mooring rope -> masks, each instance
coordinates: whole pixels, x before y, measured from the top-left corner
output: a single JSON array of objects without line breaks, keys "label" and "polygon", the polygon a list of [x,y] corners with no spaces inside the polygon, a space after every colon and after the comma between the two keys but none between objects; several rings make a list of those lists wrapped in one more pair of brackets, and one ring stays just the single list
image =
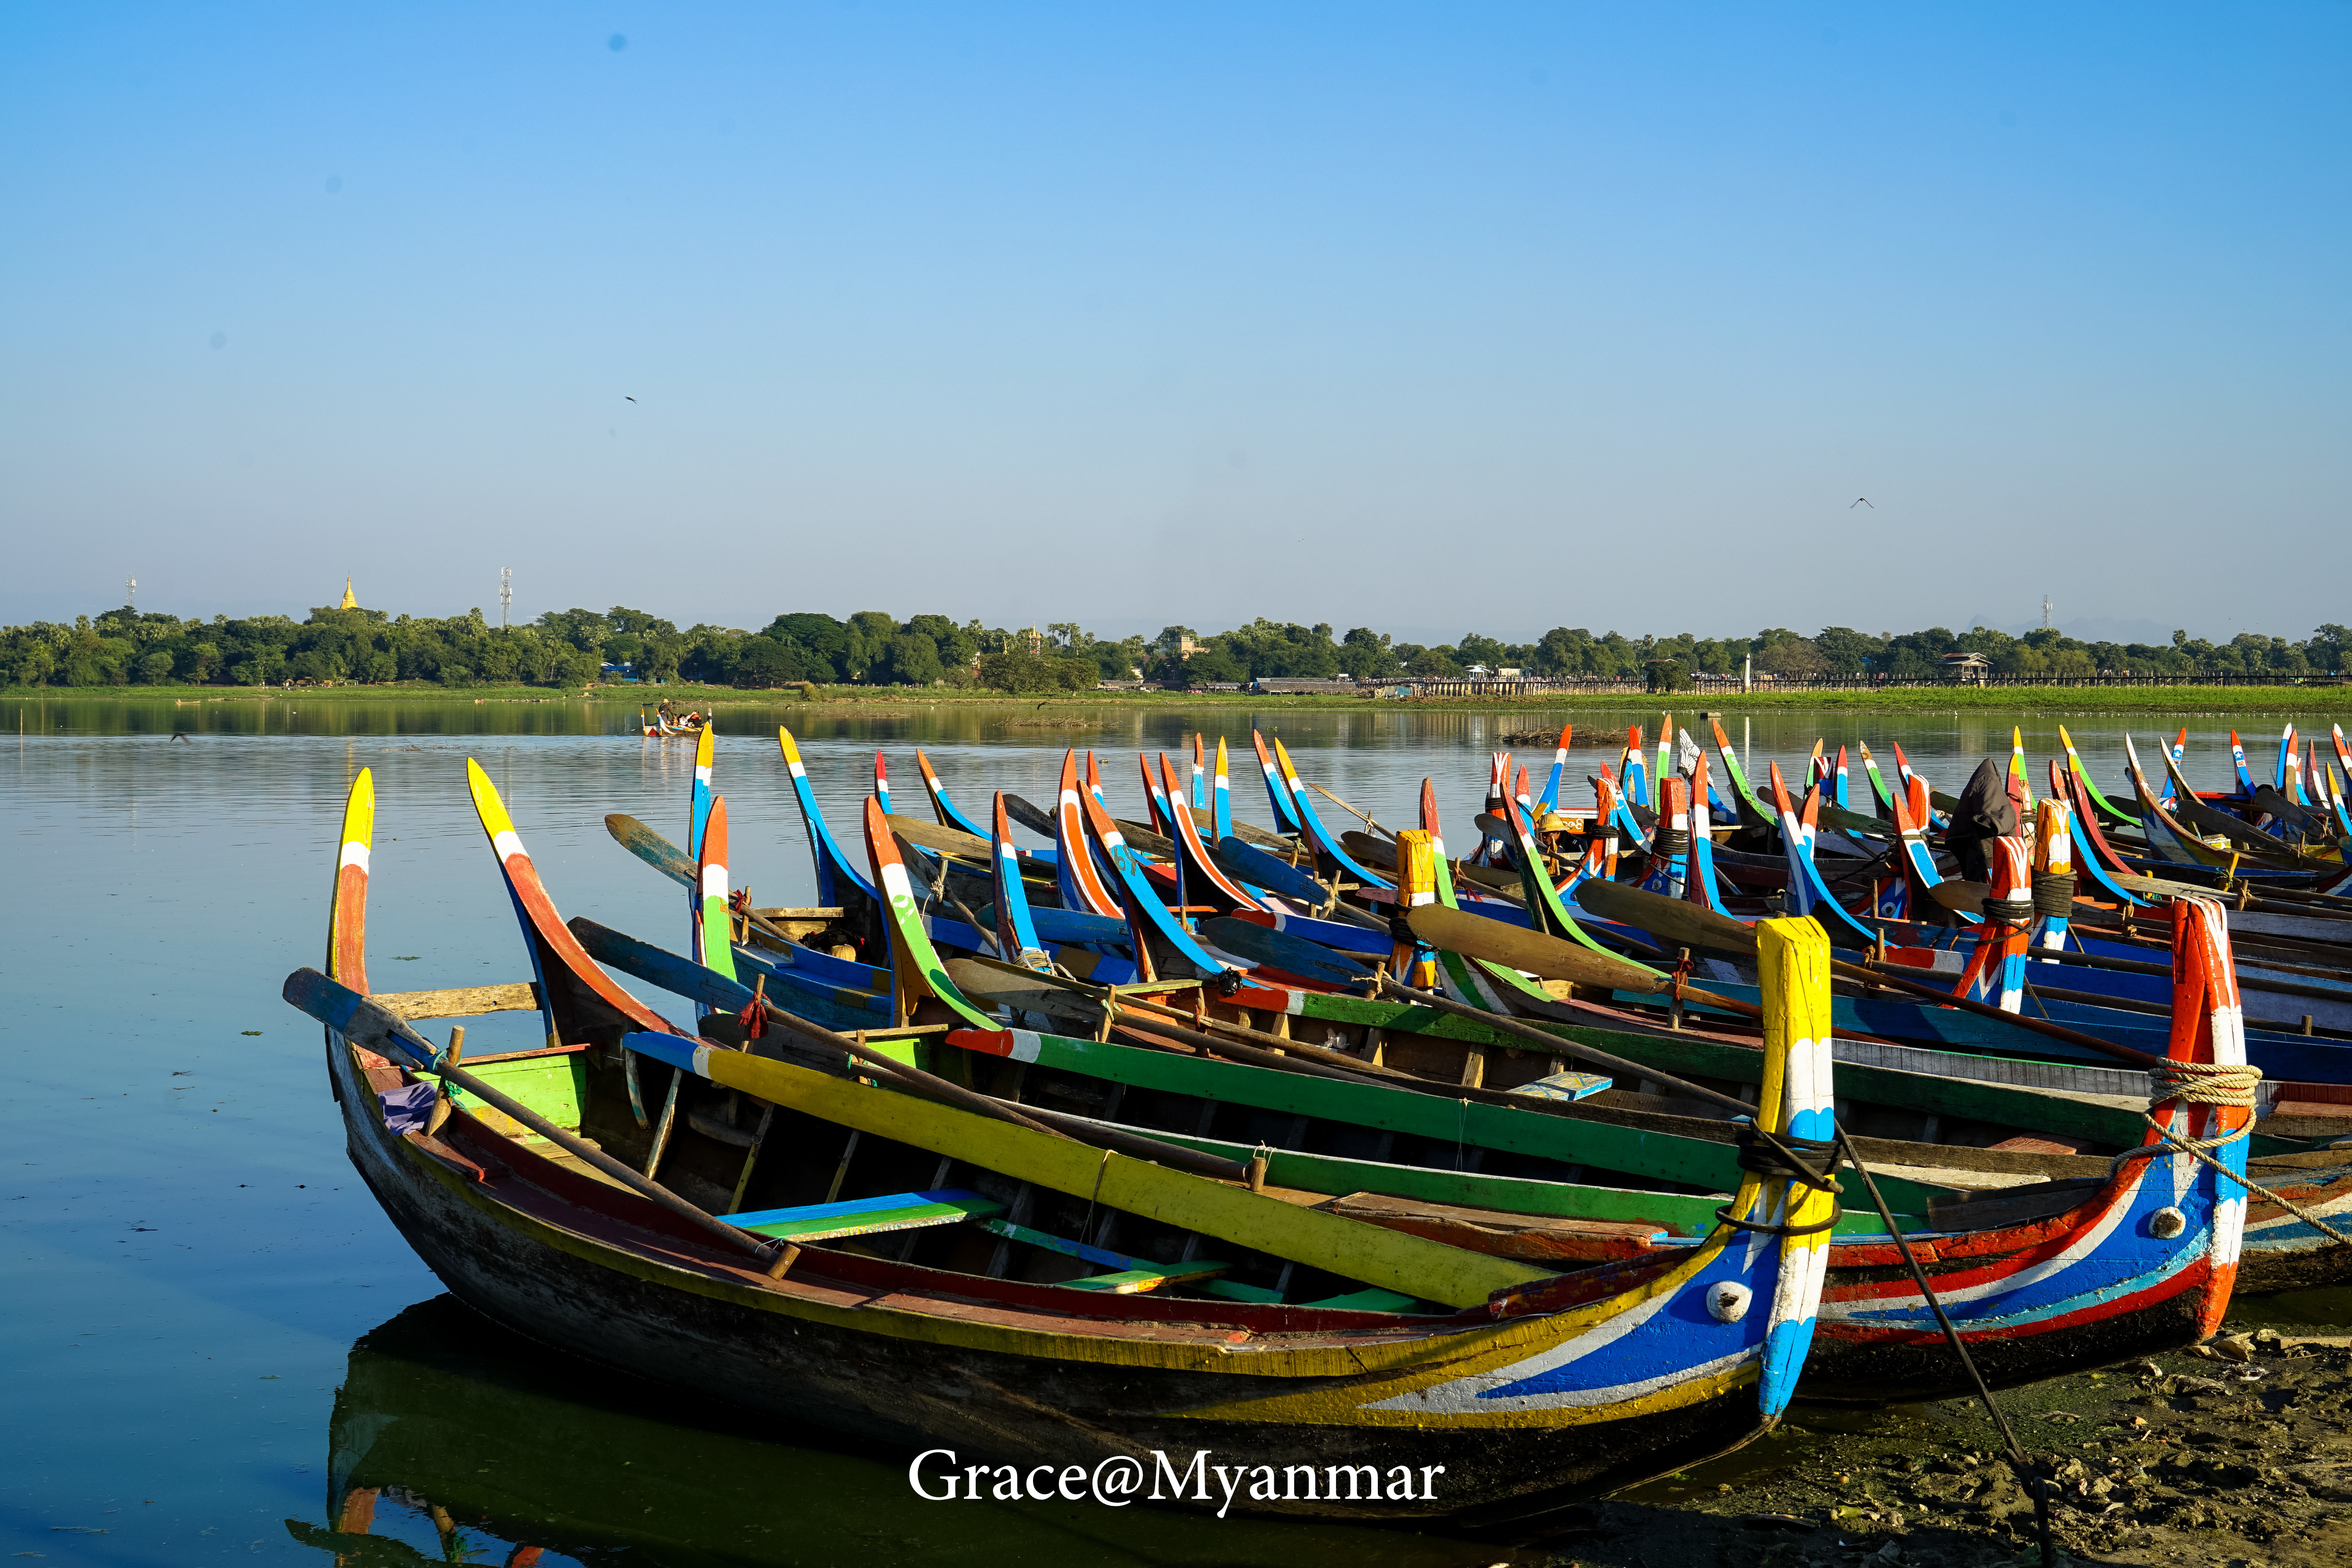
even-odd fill
[{"label": "mooring rope", "polygon": [[1832,1195],[1830,1215],[1813,1225],[1770,1224],[1738,1217],[1727,1204],[1715,1211],[1719,1224],[1744,1231],[1793,1237],[1830,1230],[1843,1218],[1842,1186],[1835,1178],[1842,1156],[1840,1142],[1772,1133],[1750,1121],[1739,1122],[1737,1163],[1741,1170],[1767,1181],[1784,1180]]},{"label": "mooring rope", "polygon": [[1859,1174],[1880,1217],[1952,1350],[1973,1383],[1979,1398],[1990,1413],[2006,1447],[2005,1458],[2035,1507],[2037,1534],[2043,1568],[2055,1568],[2057,1555],[2052,1533],[2051,1503],[2053,1485],[2035,1471],[1957,1329],[1933,1289],[1906,1237],[1901,1232],[1874,1178],[1853,1147],[1848,1130],[1842,1124],[1836,1127],[1836,1142]]},{"label": "mooring rope", "polygon": [[2078,879],[2074,873],[2035,872],[2032,878],[2032,899],[2034,913],[2044,917],[2071,918]]},{"label": "mooring rope", "polygon": [[[2111,1159],[2110,1175],[2132,1160],[2155,1157],[2172,1151],[2189,1154],[2241,1186],[2251,1197],[2275,1204],[2337,1245],[2352,1246],[2352,1237],[2328,1223],[2312,1210],[2229,1169],[2207,1152],[2251,1137],[2252,1120],[2234,1132],[2209,1139],[2189,1139],[2175,1133],[2146,1110],[2142,1117],[2160,1142],[2123,1151]],[[2252,1109],[2263,1075],[2258,1068],[2243,1064],[2170,1063],[2150,1072],[2157,1100],[2170,1099],[2183,1102]]]}]

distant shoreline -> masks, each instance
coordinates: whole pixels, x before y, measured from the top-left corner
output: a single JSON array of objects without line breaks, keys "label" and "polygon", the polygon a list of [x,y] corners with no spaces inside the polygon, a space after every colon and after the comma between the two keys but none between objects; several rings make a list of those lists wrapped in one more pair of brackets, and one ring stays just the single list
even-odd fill
[{"label": "distant shoreline", "polygon": [[0,688],[0,701],[42,703],[130,702],[189,706],[279,704],[370,706],[587,705],[626,711],[668,700],[680,711],[753,708],[840,715],[907,713],[935,709],[1045,710],[1066,714],[1089,710],[1299,710],[1381,713],[1430,710],[1571,716],[1590,712],[1954,711],[2045,714],[2296,715],[2321,711],[2352,716],[2352,689],[2336,685],[2096,689],[2058,687],[1901,688],[1873,691],[1754,693],[1552,693],[1530,700],[1471,697],[1404,700],[1240,693],[1090,692],[1025,695],[904,687],[826,687],[805,698],[798,690],[665,686],[650,696],[636,689],[599,686],[583,691],[529,687],[452,689],[425,683],[292,689],[154,686],[79,688]]}]

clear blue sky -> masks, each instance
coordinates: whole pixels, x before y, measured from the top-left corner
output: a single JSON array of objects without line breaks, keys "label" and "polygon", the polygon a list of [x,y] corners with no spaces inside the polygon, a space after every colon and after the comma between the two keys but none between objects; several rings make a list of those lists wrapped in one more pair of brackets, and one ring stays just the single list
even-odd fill
[{"label": "clear blue sky", "polygon": [[519,616],[579,603],[746,626],[794,608],[1213,629],[1254,616],[1529,637],[1554,624],[1660,632],[2028,622],[2050,593],[2062,619],[2294,634],[2352,616],[2346,520],[2350,7],[2273,5],[653,5],[625,4],[370,6],[14,5],[0,21],[2,619],[117,605],[131,572],[148,609],[301,612],[356,575],[363,603],[428,614],[494,606],[499,567],[515,567]]}]

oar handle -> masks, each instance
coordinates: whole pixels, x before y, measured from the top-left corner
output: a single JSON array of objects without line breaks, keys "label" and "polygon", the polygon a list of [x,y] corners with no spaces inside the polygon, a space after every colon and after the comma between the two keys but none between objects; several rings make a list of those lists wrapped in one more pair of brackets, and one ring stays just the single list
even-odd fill
[{"label": "oar handle", "polygon": [[436,1048],[395,1014],[307,966],[289,975],[281,994],[285,1000],[359,1045],[383,1054],[387,1047],[410,1059],[415,1070],[430,1072],[460,1088],[667,1211],[769,1265],[785,1247],[777,1242],[725,1224],[462,1068],[436,1059]]},{"label": "oar handle", "polygon": [[895,1079],[907,1088],[974,1113],[1051,1136],[1067,1137],[1147,1161],[1156,1162],[1224,1180],[1247,1181],[1249,1172],[1244,1164],[1118,1130],[1091,1126],[1081,1135],[1055,1119],[1052,1123],[1033,1113],[1035,1108],[1018,1108],[862,1047],[856,1041],[786,1010],[770,1015],[777,1025],[831,1047]]}]

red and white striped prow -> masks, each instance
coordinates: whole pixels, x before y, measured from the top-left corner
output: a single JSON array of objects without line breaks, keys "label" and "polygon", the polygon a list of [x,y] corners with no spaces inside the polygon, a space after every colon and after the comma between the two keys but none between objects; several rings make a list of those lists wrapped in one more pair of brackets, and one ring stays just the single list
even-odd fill
[{"label": "red and white striped prow", "polygon": [[[468,791],[515,902],[526,923],[526,937],[551,951],[568,970],[635,1028],[685,1036],[690,1033],[667,1021],[617,984],[581,946],[557,912],[494,785],[475,760],[467,758]],[[538,945],[531,947],[534,965],[538,969]]]},{"label": "red and white striped prow", "polygon": [[1056,805],[1058,866],[1085,908],[1083,912],[1123,920],[1124,907],[1103,884],[1086,836],[1086,819],[1081,799],[1076,751],[1066,752]]},{"label": "red and white striped prow", "polygon": [[1210,858],[1190,807],[1177,789],[1177,774],[1163,752],[1160,762],[1170,802],[1171,836],[1177,839],[1190,858],[1213,883],[1217,894],[1243,910],[1254,910],[1262,906],[1243,889],[1231,880]]}]

